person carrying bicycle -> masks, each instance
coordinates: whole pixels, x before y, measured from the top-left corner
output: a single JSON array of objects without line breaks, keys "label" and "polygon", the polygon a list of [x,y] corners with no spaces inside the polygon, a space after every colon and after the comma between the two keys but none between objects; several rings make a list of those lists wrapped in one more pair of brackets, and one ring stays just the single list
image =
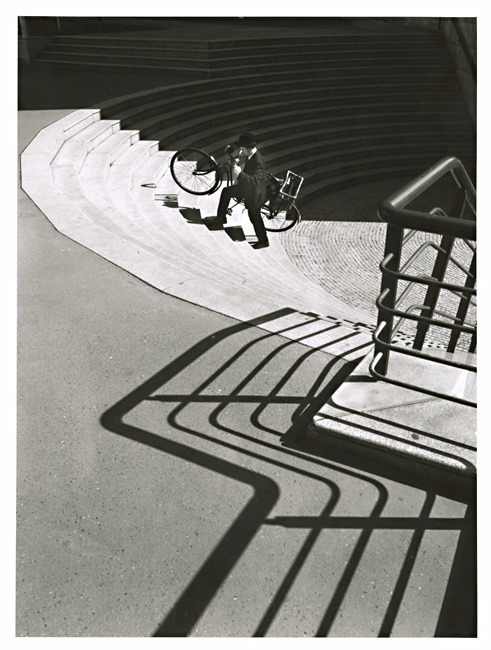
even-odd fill
[{"label": "person carrying bicycle", "polygon": [[267,187],[267,178],[264,163],[261,155],[257,148],[258,140],[252,133],[245,133],[240,135],[237,142],[227,148],[228,152],[239,148],[240,164],[235,162],[233,168],[234,177],[236,177],[236,183],[222,190],[217,211],[216,223],[222,226],[226,224],[228,207],[231,199],[243,200],[256,235],[257,241],[252,247],[256,249],[264,248],[269,246],[268,238],[260,210],[266,199]]}]

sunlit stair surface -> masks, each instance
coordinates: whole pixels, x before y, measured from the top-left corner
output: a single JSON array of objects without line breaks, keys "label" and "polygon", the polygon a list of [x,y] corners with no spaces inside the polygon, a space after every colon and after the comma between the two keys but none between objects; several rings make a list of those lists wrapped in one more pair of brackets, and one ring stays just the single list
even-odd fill
[{"label": "sunlit stair surface", "polygon": [[286,337],[350,360],[361,358],[371,344],[372,327],[364,312],[342,302],[311,281],[291,263],[281,244],[279,234],[270,233],[270,248],[258,251],[249,246],[255,239],[252,227],[245,211],[237,207],[229,220],[225,231],[215,231],[205,226],[206,218],[216,215],[219,193],[204,197],[187,194],[177,187],[169,171],[169,162],[173,152],[159,151],[157,142],[142,140],[137,130],[121,130],[119,120],[102,120],[98,109],[87,109],[74,112],[43,129],[21,155],[22,187],[58,231],[163,292],[242,321],[250,321],[272,311],[282,315],[260,326]]}]

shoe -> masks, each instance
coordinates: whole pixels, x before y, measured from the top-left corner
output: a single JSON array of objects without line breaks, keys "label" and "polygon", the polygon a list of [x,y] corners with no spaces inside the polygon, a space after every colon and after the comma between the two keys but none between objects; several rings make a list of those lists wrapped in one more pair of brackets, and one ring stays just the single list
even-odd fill
[{"label": "shoe", "polygon": [[263,242],[261,242],[259,241],[253,244],[252,243],[252,248],[257,249],[255,250],[264,248],[269,247],[269,241],[267,240]]}]

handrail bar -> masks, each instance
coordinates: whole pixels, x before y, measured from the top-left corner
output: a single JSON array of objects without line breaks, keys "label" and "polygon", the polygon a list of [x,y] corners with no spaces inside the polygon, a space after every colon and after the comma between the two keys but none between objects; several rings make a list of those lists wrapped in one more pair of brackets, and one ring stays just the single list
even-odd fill
[{"label": "handrail bar", "polygon": [[451,172],[458,185],[465,189],[467,202],[474,213],[476,209],[476,192],[471,180],[460,160],[455,157],[447,157],[442,159],[380,204],[378,212],[380,218],[386,222],[404,228],[408,228],[445,235],[451,232],[455,237],[472,240],[476,240],[476,220],[462,219],[438,215],[414,210],[409,210],[405,208],[408,203],[417,197],[446,173]]},{"label": "handrail bar", "polygon": [[455,291],[459,293],[468,293],[472,295],[476,294],[476,287],[465,287],[465,286],[441,282],[430,276],[425,275],[415,276],[402,273],[393,270],[387,267],[388,262],[393,258],[393,254],[389,253],[379,265],[380,270],[384,273],[394,276],[404,281],[414,282],[419,284],[436,285],[445,290],[451,291]]},{"label": "handrail bar", "polygon": [[382,348],[386,349],[410,356],[457,368],[477,373],[477,367],[471,364],[454,360],[446,359],[443,357],[436,357],[430,354],[426,353],[410,348],[394,345],[396,344],[386,343],[379,338],[379,328],[377,328],[373,335],[374,341],[379,344]]},{"label": "handrail bar", "polygon": [[447,323],[443,321],[430,318],[420,315],[417,316],[410,313],[389,307],[383,304],[383,300],[390,290],[386,289],[376,298],[376,305],[378,308],[397,316],[407,319],[419,322],[425,322],[431,325],[453,330],[458,330],[465,333],[474,334],[476,328],[464,325],[459,325],[455,323]]},{"label": "handrail bar", "polygon": [[429,241],[423,243],[408,259],[404,265],[400,268],[400,272],[404,273],[421,254],[428,248],[433,248],[438,251],[443,253],[446,251],[440,246],[433,241]]},{"label": "handrail bar", "polygon": [[474,186],[463,165],[459,159],[451,155],[440,160],[427,170],[411,181],[385,200],[382,204],[386,204],[393,208],[404,208],[411,201],[432,185],[437,180],[450,171],[456,178],[459,186],[463,185],[465,190],[473,200],[472,208],[475,209],[475,204],[476,194]]}]

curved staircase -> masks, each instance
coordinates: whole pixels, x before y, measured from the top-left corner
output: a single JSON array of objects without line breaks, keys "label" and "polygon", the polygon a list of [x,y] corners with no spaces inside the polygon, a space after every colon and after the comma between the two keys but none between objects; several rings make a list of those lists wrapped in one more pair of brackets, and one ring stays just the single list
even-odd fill
[{"label": "curved staircase", "polygon": [[[22,187],[52,223],[57,230],[161,291],[243,321],[249,321],[274,312],[278,316],[260,325],[267,329],[347,359],[360,358],[371,344],[372,325],[367,322],[366,314],[333,297],[308,279],[291,264],[280,242],[282,234],[271,233],[269,249],[255,251],[248,243],[254,238],[252,227],[245,213],[236,209],[231,219],[231,228],[226,231],[213,231],[206,227],[206,218],[215,214],[219,193],[206,197],[188,195],[177,188],[169,172],[170,151],[159,151],[157,141],[140,140],[138,130],[121,130],[118,120],[101,120],[99,110],[87,109],[74,112],[42,130],[21,155]],[[179,202],[169,206],[162,198],[176,194]]]},{"label": "curved staircase", "polygon": [[[410,178],[444,156],[453,155],[462,160],[472,175],[475,167],[475,130],[462,97],[446,45],[438,34],[374,21],[370,23],[362,21],[340,31],[326,29],[326,33],[290,29],[288,36],[217,38],[203,39],[200,60],[209,70],[208,78],[113,99],[98,105],[104,119],[119,119],[123,129],[139,129],[142,138],[158,141],[160,150],[175,150],[185,146],[194,146],[221,157],[224,147],[241,132],[252,131],[259,136],[268,171],[279,174],[289,168],[305,177],[299,202],[345,187],[395,176]],[[186,54],[176,40],[172,44],[177,53],[183,51],[181,65],[187,67],[196,43],[191,37]],[[159,64],[165,68],[166,59],[164,55]]]}]

